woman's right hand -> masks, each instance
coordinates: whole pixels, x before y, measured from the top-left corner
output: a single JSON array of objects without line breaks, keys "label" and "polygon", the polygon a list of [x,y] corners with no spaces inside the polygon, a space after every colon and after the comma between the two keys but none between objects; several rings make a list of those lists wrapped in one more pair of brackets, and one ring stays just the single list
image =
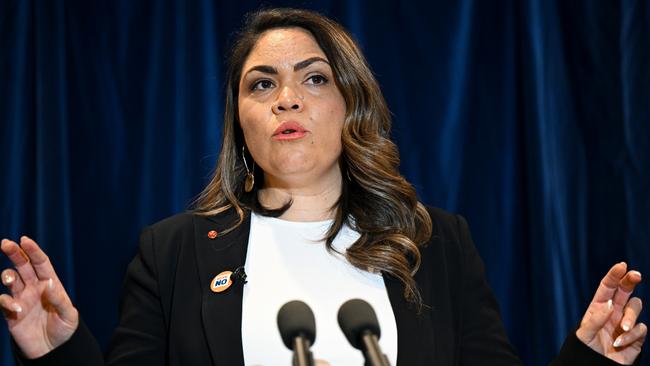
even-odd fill
[{"label": "woman's right hand", "polygon": [[77,328],[79,323],[79,315],[58,278],[47,256],[33,240],[23,235],[19,245],[11,240],[3,239],[0,248],[10,260],[16,268],[4,270],[0,276],[4,285],[9,288],[10,294],[0,294],[0,305],[7,321],[9,332],[25,356],[30,359],[37,358],[46,354],[62,344],[70,338]]}]

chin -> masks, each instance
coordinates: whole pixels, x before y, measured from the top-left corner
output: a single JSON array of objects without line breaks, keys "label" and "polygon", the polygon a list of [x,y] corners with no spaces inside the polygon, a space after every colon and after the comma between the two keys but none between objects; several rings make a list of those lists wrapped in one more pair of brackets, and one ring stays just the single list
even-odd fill
[{"label": "chin", "polygon": [[284,164],[278,167],[277,172],[277,176],[281,178],[293,176],[299,176],[313,173],[313,166],[310,164]]},{"label": "chin", "polygon": [[274,158],[272,164],[273,170],[279,173],[280,175],[285,174],[292,174],[306,172],[312,169],[316,164],[314,157],[309,154],[307,154],[303,151],[293,151],[289,152],[286,152]]}]

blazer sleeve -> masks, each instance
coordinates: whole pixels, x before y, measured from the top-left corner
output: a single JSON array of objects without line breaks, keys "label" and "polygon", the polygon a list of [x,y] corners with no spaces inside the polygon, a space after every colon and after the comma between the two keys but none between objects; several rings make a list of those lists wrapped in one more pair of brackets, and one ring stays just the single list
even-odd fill
[{"label": "blazer sleeve", "polygon": [[521,361],[516,355],[514,348],[510,343],[507,337],[500,314],[498,303],[485,277],[484,265],[473,243],[467,222],[462,216],[456,215],[461,258],[460,279],[461,340],[460,365],[522,365]]},{"label": "blazer sleeve", "polygon": [[[583,365],[606,366],[616,366],[620,364],[594,351],[576,337],[574,330],[566,338],[558,356],[549,366],[564,366]],[[641,357],[639,356],[632,365],[638,365],[640,361]]]},{"label": "blazer sleeve", "polygon": [[38,359],[28,360],[21,356],[19,351],[15,352],[18,364],[24,366],[52,366],[56,365],[87,366],[100,366],[104,365],[119,366],[164,365],[166,353],[166,328],[160,299],[155,258],[153,231],[147,228],[141,233],[139,251],[128,267],[124,281],[121,298],[119,323],[112,337],[105,361],[94,337],[82,321],[70,340]]},{"label": "blazer sleeve", "polygon": [[103,357],[99,346],[83,320],[84,319],[80,319],[78,327],[69,340],[45,355],[36,359],[26,359],[24,357],[16,344],[12,342],[13,351],[17,366],[53,366],[57,365],[78,366],[100,366],[104,364]]},{"label": "blazer sleeve", "polygon": [[120,313],[118,325],[109,344],[107,355],[107,365],[123,366],[138,365],[165,365],[167,343],[165,320],[160,294],[158,270],[154,242],[154,231],[149,227],[144,229],[141,235],[139,251],[128,267],[124,282],[120,305]]}]

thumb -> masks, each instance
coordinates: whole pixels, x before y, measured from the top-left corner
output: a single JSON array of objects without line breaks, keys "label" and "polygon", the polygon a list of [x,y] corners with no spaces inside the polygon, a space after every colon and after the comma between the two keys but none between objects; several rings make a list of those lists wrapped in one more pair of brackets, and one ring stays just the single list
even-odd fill
[{"label": "thumb", "polygon": [[604,303],[592,303],[582,321],[580,327],[576,333],[576,335],[583,343],[588,344],[593,341],[599,331],[602,329],[609,319],[613,310],[613,303],[611,299]]},{"label": "thumb", "polygon": [[49,278],[46,283],[45,296],[46,300],[53,306],[59,316],[64,322],[75,326],[78,322],[78,313],[72,304],[64,288],[59,282]]}]

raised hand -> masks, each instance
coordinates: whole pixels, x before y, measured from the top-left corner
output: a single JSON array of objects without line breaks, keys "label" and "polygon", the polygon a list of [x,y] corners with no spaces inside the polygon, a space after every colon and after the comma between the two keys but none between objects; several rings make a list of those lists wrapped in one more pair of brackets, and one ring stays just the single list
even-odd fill
[{"label": "raised hand", "polygon": [[43,356],[69,339],[77,328],[79,321],[78,313],[58,278],[47,256],[33,240],[27,237],[23,236],[19,245],[11,240],[3,239],[0,248],[8,257],[14,265],[16,269],[5,269],[1,275],[2,283],[10,289],[10,294],[0,294],[0,304],[6,319],[10,333],[17,344],[26,357],[31,359]]},{"label": "raised hand", "polygon": [[627,264],[622,262],[613,266],[602,280],[582,320],[576,335],[581,341],[597,352],[621,364],[632,364],[640,352],[647,333],[647,326],[642,323],[636,323],[642,308],[642,301],[636,297],[630,298],[635,287],[641,280],[641,274],[636,271],[627,271]]}]

